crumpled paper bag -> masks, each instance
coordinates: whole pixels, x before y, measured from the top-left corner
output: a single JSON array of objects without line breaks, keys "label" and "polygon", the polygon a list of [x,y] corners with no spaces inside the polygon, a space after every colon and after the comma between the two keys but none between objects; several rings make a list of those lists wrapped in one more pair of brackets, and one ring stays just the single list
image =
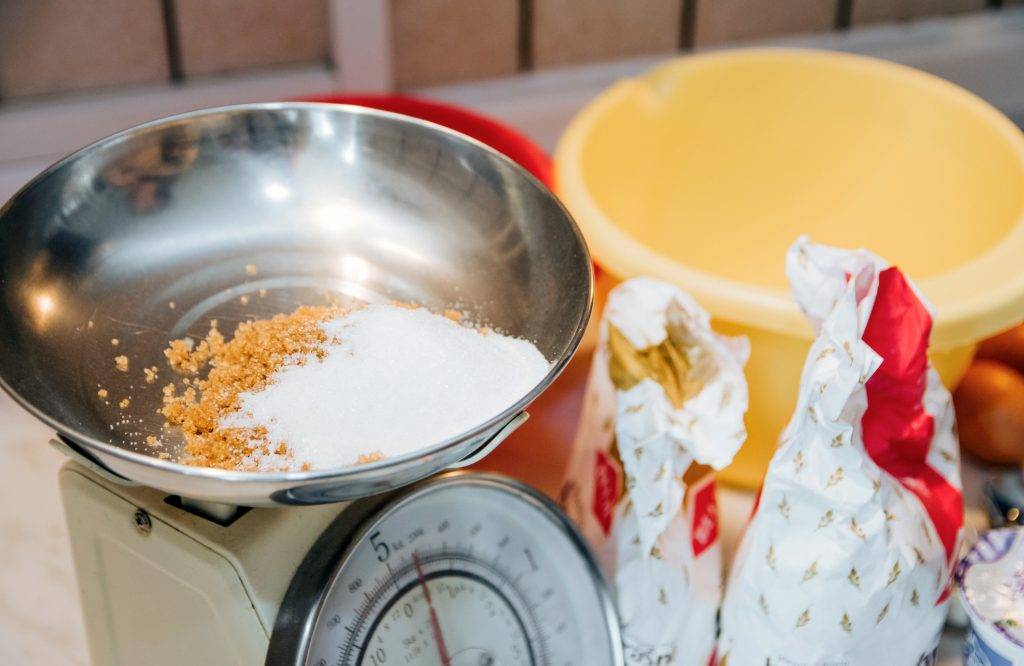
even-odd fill
[{"label": "crumpled paper bag", "polygon": [[746,437],[743,416],[747,408],[747,388],[742,369],[749,352],[746,340],[722,337],[711,331],[709,315],[677,287],[652,279],[638,278],[622,283],[610,292],[603,318],[572,458],[562,494],[564,507],[582,528],[615,590],[623,631],[627,663],[706,666],[713,655],[722,575],[712,468],[726,467]]},{"label": "crumpled paper bag", "polygon": [[787,252],[787,272],[796,301],[815,327],[816,335],[803,370],[797,405],[767,472],[756,508],[735,558],[722,608],[719,654],[721,666],[838,664],[899,666],[931,663],[947,610],[952,559],[957,551],[963,517],[958,450],[950,397],[926,359],[933,309],[901,273],[870,252],[841,250],[814,244],[802,237]]}]

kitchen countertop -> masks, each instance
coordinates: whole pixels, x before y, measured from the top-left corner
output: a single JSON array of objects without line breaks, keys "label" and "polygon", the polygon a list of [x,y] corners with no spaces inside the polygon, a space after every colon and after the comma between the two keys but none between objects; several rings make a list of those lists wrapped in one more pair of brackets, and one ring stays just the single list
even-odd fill
[{"label": "kitchen countertop", "polygon": [[3,545],[0,549],[0,664],[29,664],[56,663],[82,665],[89,663],[75,577],[58,486],[57,470],[66,459],[49,445],[50,430],[32,417],[4,393],[0,393],[0,448],[4,453],[4,464],[0,466],[0,481],[4,505],[0,512],[0,532],[3,536]]}]

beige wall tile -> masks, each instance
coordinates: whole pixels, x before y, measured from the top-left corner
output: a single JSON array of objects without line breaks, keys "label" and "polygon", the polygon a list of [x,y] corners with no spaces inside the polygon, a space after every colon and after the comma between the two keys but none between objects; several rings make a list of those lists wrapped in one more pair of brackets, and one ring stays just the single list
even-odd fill
[{"label": "beige wall tile", "polygon": [[699,47],[725,43],[730,43],[778,35],[828,31],[834,28],[838,3],[834,0],[773,0],[769,3],[762,0],[694,0],[697,2],[695,16],[694,44]]},{"label": "beige wall tile", "polygon": [[178,30],[182,71],[187,76],[302,62],[325,61],[328,53],[328,41],[326,0],[172,0]]},{"label": "beige wall tile", "polygon": [[392,46],[396,86],[404,88],[510,74],[518,69],[518,0],[391,0],[392,18]]},{"label": "beige wall tile", "polygon": [[161,4],[158,0],[0,0],[0,96],[9,97],[166,80],[169,73]]},{"label": "beige wall tile", "polygon": [[853,0],[852,25],[877,22],[905,20],[922,17],[971,11],[984,9],[986,5],[986,0]]},{"label": "beige wall tile", "polygon": [[641,54],[671,52],[678,48],[681,25],[682,0],[534,0],[533,33],[533,62],[536,67],[558,66]]}]

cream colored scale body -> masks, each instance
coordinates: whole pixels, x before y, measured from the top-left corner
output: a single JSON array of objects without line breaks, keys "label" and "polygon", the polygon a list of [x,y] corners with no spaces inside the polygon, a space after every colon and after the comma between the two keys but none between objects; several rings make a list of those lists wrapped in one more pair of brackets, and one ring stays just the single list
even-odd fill
[{"label": "cream colored scale body", "polygon": [[514,480],[492,474],[456,472],[438,475],[401,490],[349,502],[305,507],[241,509],[235,506],[189,501],[141,486],[129,485],[82,460],[65,464],[60,480],[94,664],[303,664],[309,666],[405,665],[622,666],[621,641],[611,596],[581,537],[550,500]]},{"label": "cream colored scale body", "polygon": [[[253,508],[226,526],[165,502],[167,494],[147,487],[121,485],[75,462],[67,462],[60,472],[60,485],[68,523],[92,662],[98,666],[109,664],[145,664],[152,666],[191,664],[263,664],[279,606],[294,573],[312,543],[347,504],[343,503],[293,508]],[[138,526],[136,516],[142,510],[150,526]]]}]

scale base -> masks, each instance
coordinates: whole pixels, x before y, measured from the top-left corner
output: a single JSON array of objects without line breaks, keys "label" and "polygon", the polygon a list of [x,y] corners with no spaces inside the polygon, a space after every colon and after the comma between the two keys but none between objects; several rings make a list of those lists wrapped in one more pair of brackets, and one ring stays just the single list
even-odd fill
[{"label": "scale base", "polygon": [[94,664],[146,664],[150,666],[190,664],[263,664],[280,602],[309,547],[347,504],[281,508],[260,508],[203,516],[189,503],[147,487],[122,485],[71,460],[60,469],[59,480],[77,575],[91,659]]}]

